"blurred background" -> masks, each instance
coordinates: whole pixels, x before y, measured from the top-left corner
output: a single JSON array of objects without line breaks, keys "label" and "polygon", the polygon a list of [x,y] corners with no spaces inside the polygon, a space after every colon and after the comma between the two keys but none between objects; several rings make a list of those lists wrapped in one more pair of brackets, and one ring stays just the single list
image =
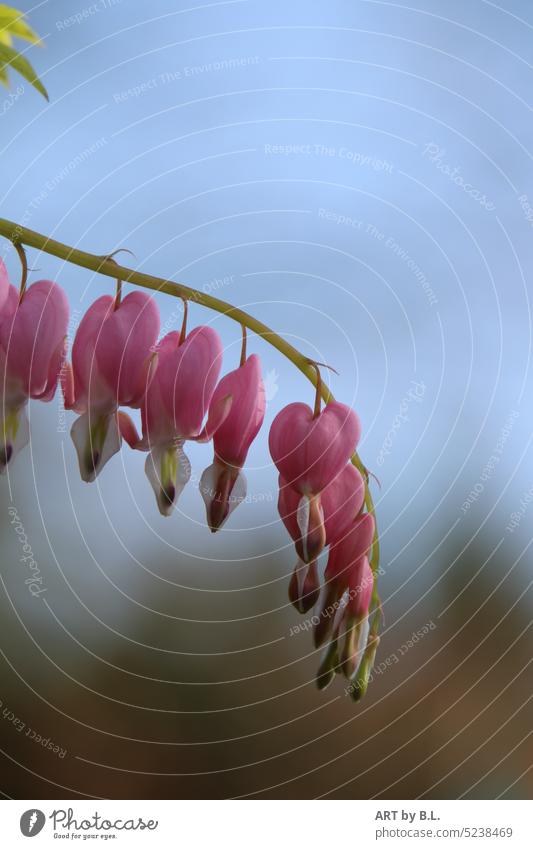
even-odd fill
[{"label": "blurred background", "polygon": [[[527,798],[533,792],[531,703],[531,561],[533,488],[530,271],[533,261],[532,99],[533,11],[527,0],[382,2],[378,0],[179,2],[175,0],[55,0],[34,5],[19,1],[46,45],[28,52],[51,96],[49,104],[12,73],[12,98],[1,94],[1,215],[97,255],[129,247],[135,268],[188,283],[251,311],[313,358],[337,368],[326,376],[338,398],[356,407],[363,422],[360,456],[380,481],[372,483],[381,533],[385,624],[372,683],[364,702],[354,705],[338,680],[320,694],[313,683],[318,657],[286,595],[295,555],[276,513],[277,479],[267,451],[268,426],[279,409],[292,399],[312,402],[313,392],[303,377],[263,341],[251,336],[248,347],[262,357],[268,400],[266,423],[248,458],[248,498],[218,535],[208,532],[197,480],[211,460],[211,446],[191,446],[193,476],[172,519],[161,518],[143,470],[144,456],[124,448],[91,486],[81,482],[69,429],[74,418],[59,401],[30,405],[32,442],[1,481],[0,694],[1,791],[12,798],[420,798]],[[71,336],[89,303],[114,287],[112,281],[30,250],[31,280],[52,276],[67,290],[71,305]],[[191,323],[212,322],[224,340],[226,371],[237,366],[240,329],[229,320],[192,305]],[[43,593],[33,598],[25,582],[29,575],[10,511],[16,511],[42,576]],[[181,304],[164,295],[158,298],[165,333],[181,323]],[[14,251],[5,242],[0,249],[15,282],[20,272]]]}]

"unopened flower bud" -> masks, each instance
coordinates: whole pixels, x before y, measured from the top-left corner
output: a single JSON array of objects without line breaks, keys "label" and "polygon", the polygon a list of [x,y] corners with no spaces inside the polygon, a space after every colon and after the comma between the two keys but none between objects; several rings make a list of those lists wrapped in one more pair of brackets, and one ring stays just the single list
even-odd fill
[{"label": "unopened flower bud", "polygon": [[318,599],[320,591],[320,585],[316,560],[309,564],[299,561],[294,570],[289,585],[289,598],[294,607],[303,614],[309,611],[315,604]]},{"label": "unopened flower bud", "polygon": [[380,640],[379,636],[370,634],[357,675],[350,688],[350,694],[352,699],[356,702],[363,698],[366,693]]}]

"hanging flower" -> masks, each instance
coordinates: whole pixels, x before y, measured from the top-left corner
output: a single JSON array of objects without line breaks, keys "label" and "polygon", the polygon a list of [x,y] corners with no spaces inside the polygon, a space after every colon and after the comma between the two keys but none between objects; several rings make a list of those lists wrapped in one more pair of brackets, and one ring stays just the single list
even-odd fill
[{"label": "hanging flower", "polygon": [[310,496],[321,492],[342,470],[354,452],[360,436],[360,424],[356,413],[350,408],[338,402],[331,402],[318,414],[314,413],[308,405],[298,402],[290,404],[280,411],[272,423],[269,439],[270,452],[279,471],[289,486],[304,495]]},{"label": "hanging flower", "polygon": [[217,531],[246,496],[247,489],[246,478],[242,471],[250,447],[264,420],[266,402],[259,358],[253,353],[240,367],[224,376],[219,383],[213,396],[212,406],[218,405],[226,397],[232,397],[231,408],[227,417],[214,434],[214,462],[203,472],[200,483],[200,490],[206,506],[208,525],[213,532]]},{"label": "hanging flower", "polygon": [[[170,515],[179,495],[190,478],[191,471],[189,461],[183,450],[185,440],[208,441],[227,416],[231,407],[231,395],[220,396],[215,404],[211,404],[220,371],[222,358],[222,343],[216,331],[212,327],[201,326],[196,328],[182,342],[182,333],[170,332],[157,346],[157,368],[145,396],[142,407],[143,439],[136,447],[150,452],[146,460],[145,471],[154,491],[160,512],[166,516]],[[202,429],[202,423],[209,408],[208,423]]]},{"label": "hanging flower", "polygon": [[338,609],[343,595],[348,588],[351,575],[353,570],[368,553],[372,544],[375,525],[372,515],[368,513],[362,513],[354,519],[350,525],[330,548],[324,578],[324,588],[323,595],[317,614],[317,621],[314,628],[314,640],[317,647],[323,644],[332,632],[334,623],[335,614]]},{"label": "hanging flower", "polygon": [[81,476],[84,481],[92,482],[108,461],[120,448],[122,435],[129,439],[133,425],[126,414],[117,412],[120,406],[139,408],[154,368],[152,350],[159,332],[159,313],[153,298],[135,290],[122,300],[108,295],[98,298],[86,312],[76,333],[72,353],[72,371],[68,371],[64,377],[65,407],[82,413],[72,426],[71,435],[77,451]]},{"label": "hanging flower", "polygon": [[356,677],[367,647],[369,632],[369,615],[374,580],[372,571],[367,557],[363,556],[349,567],[346,592],[342,595],[334,617],[332,638],[326,649],[317,676],[317,684],[321,690],[330,683],[336,673],[342,672],[345,677],[352,680]]},{"label": "hanging flower", "polygon": [[[180,333],[168,333],[155,348],[160,318],[153,298],[137,290],[122,300],[119,280],[116,297],[100,297],[86,312],[74,340],[71,366],[65,362],[68,306],[64,293],[54,282],[43,280],[26,289],[27,263],[21,239],[37,244],[42,237],[18,227],[0,219],[0,231],[12,239],[21,260],[23,272],[20,293],[10,284],[5,266],[0,259],[0,370],[2,379],[0,429],[0,472],[30,438],[25,409],[29,398],[51,401],[61,379],[66,407],[80,413],[71,430],[83,480],[92,481],[125,439],[131,447],[148,452],[145,468],[162,515],[169,516],[192,473],[184,448],[186,440],[214,442],[214,461],[202,474],[200,485],[210,529],[216,532],[247,494],[243,468],[250,448],[264,420],[265,393],[258,356],[246,357],[246,324],[265,336],[272,333],[244,313],[187,288],[160,280],[161,287],[180,295],[184,301],[184,322]],[[382,612],[376,586],[378,554],[369,477],[354,454],[360,435],[360,420],[350,407],[332,400],[321,410],[323,391],[319,363],[306,360],[274,334],[273,343],[311,378],[310,366],[316,369],[314,410],[300,402],[289,404],[274,418],[269,437],[270,452],[279,473],[279,513],[294,543],[298,559],[289,584],[289,599],[302,614],[317,604],[318,612],[312,619],[316,647],[325,646],[317,678],[318,687],[325,688],[338,672],[349,678],[351,698],[358,700],[366,691],[378,644]],[[223,344],[215,330],[201,325],[187,335],[187,299],[198,297],[202,304],[243,320],[243,343],[240,366],[219,381]],[[97,256],[90,263],[70,248],[54,243],[53,253],[71,252],[75,261],[110,273]],[[138,435],[132,420],[120,407],[141,408],[142,439]],[[137,280],[141,286],[155,287],[154,279],[119,268],[120,275]],[[317,559],[328,545],[329,550],[322,588]],[[364,478],[350,460],[364,471]]]},{"label": "hanging flower", "polygon": [[[325,488],[320,495],[320,514],[324,535],[323,544],[330,545],[342,538],[363,506],[365,489],[363,479],[359,471],[350,462]],[[284,478],[280,475],[279,482],[278,510],[281,518],[294,541],[297,554],[305,563],[310,561],[309,550],[314,551],[317,546],[310,537],[313,530],[306,518],[302,521],[301,495],[285,482]]]},{"label": "hanging flower", "polygon": [[[286,484],[282,476],[279,477],[279,489],[278,510],[283,521],[294,541],[298,559],[289,586],[289,599],[299,612],[304,613],[314,606],[319,597],[320,587],[315,551],[333,543],[344,535],[361,509],[364,499],[364,482],[359,472],[352,464],[348,464],[326,487],[321,493],[317,519],[309,520],[308,516],[302,517],[302,505],[309,504],[294,489]],[[318,499],[310,503],[316,504]]]},{"label": "hanging flower", "polygon": [[330,403],[320,412],[316,406],[314,413],[306,404],[297,402],[287,406],[277,415],[272,424],[269,437],[270,453],[286,485],[300,494],[296,515],[304,550],[304,562],[310,562],[318,557],[326,542],[326,534],[323,522],[323,509],[321,505],[321,493],[342,470],[347,464],[354,451],[360,435],[360,424],[356,413],[345,405],[335,402]]},{"label": "hanging flower", "polygon": [[66,351],[66,340],[69,312],[67,299],[62,289],[51,281],[41,280],[19,293],[15,287],[9,284],[4,264],[0,262],[0,369],[2,408],[0,412],[0,472],[5,471],[6,466],[29,441],[29,427],[26,412],[28,398],[51,401],[55,393]]}]

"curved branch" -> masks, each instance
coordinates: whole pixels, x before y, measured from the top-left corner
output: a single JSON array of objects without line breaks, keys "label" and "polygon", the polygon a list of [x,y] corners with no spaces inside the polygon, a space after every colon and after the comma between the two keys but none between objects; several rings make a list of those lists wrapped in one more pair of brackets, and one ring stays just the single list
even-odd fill
[{"label": "curved branch", "polygon": [[[260,336],[291,361],[309,380],[316,388],[318,379],[317,371],[310,361],[293,346],[260,321],[242,310],[224,301],[181,283],[174,282],[133,270],[119,264],[108,256],[98,256],[69,246],[6,219],[0,218],[0,235],[10,240],[17,249],[22,245],[34,248],[76,265],[124,282],[129,282],[142,287],[171,295],[186,301],[194,302],[227,316]],[[352,462],[363,475],[365,482],[365,503],[369,512],[375,516],[373,500],[370,492],[368,472],[356,452],[352,458]],[[376,574],[379,555],[377,527],[372,549],[372,569]],[[335,399],[323,382],[320,389],[325,404]]]}]

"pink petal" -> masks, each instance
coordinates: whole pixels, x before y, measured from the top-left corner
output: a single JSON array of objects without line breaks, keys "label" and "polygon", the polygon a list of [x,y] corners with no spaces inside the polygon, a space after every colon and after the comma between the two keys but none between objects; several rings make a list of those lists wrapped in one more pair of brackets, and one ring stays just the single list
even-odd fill
[{"label": "pink petal", "polygon": [[212,400],[209,409],[208,419],[205,426],[197,437],[193,437],[194,441],[202,443],[209,442],[218,431],[221,426],[227,419],[232,408],[233,400],[232,395],[226,395]]},{"label": "pink petal", "polygon": [[116,405],[116,393],[103,378],[100,372],[99,365],[96,355],[96,347],[104,323],[114,304],[114,298],[108,294],[97,299],[88,309],[83,317],[77,330],[72,349],[72,364],[74,379],[75,409],[80,412],[86,411],[90,406],[95,409],[112,410]]},{"label": "pink petal", "polygon": [[37,398],[48,393],[57,376],[52,373],[55,366],[59,367],[57,356],[58,347],[67,333],[69,310],[67,298],[62,289],[51,281],[42,280],[35,283],[27,289],[23,299],[16,309],[11,322],[3,321],[0,327],[0,343],[7,354],[7,367],[10,375],[21,380],[28,395]]},{"label": "pink petal", "polygon": [[35,394],[31,397],[46,402],[52,401],[56,391],[58,382],[62,379],[62,375],[66,367],[68,372],[68,368],[65,361],[67,350],[67,339],[65,336],[58,344],[57,348],[50,358],[48,372],[48,379],[43,391],[40,395]]},{"label": "pink petal", "polygon": [[0,259],[0,310],[1,310],[8,297],[10,285],[9,279],[5,265],[2,259]]},{"label": "pink petal", "polygon": [[211,401],[218,379],[222,362],[222,344],[217,332],[212,327],[200,326],[193,330],[178,350],[176,371],[172,378],[171,386],[173,391],[169,397],[173,405],[174,418],[178,432],[184,437],[189,438],[197,435],[201,430],[202,422]]},{"label": "pink petal", "polygon": [[214,434],[214,442],[215,454],[222,462],[239,468],[244,465],[248,451],[264,420],[266,403],[265,394],[261,373],[260,361],[257,355],[252,354],[243,365],[223,377],[216,388],[212,404],[216,404],[225,394],[233,398],[231,412]]},{"label": "pink petal", "polygon": [[153,297],[139,291],[133,291],[123,299],[117,309],[111,309],[107,314],[101,328],[96,347],[99,372],[106,381],[117,400],[117,405],[138,407],[145,390],[142,378],[146,378],[145,365],[159,334],[159,312]]},{"label": "pink petal", "polygon": [[351,569],[348,584],[348,594],[349,598],[347,607],[351,614],[359,618],[366,616],[369,610],[371,601],[374,580],[372,571],[367,557],[363,556]]},{"label": "pink petal", "polygon": [[219,336],[213,328],[203,326],[195,328],[180,346],[179,342],[180,334],[176,332],[168,333],[157,347],[158,362],[156,371],[143,403],[143,445],[180,439],[190,439],[203,438],[202,423],[213,396],[221,365],[222,345]]},{"label": "pink petal", "polygon": [[[365,489],[362,476],[350,462],[322,492],[320,497],[323,514],[326,537],[326,544],[331,544],[342,538],[346,533],[363,506]],[[297,520],[298,507],[302,498],[299,492],[288,486],[280,474],[279,481],[279,490],[278,509],[285,526],[295,542],[301,538]]]},{"label": "pink petal", "polygon": [[338,581],[341,586],[346,587],[350,579],[352,568],[356,568],[361,558],[368,553],[373,539],[375,525],[372,515],[367,512],[357,517],[342,539],[330,548],[325,575],[326,581]]},{"label": "pink petal", "polygon": [[321,500],[325,523],[327,544],[331,545],[343,537],[351,525],[354,519],[360,512],[364,502],[365,492],[365,485],[362,476],[358,470],[351,462],[342,470],[321,493]]},{"label": "pink petal", "polygon": [[345,405],[335,402],[328,404],[315,419],[310,408],[305,404],[297,402],[286,406],[275,418],[270,431],[269,444],[271,455],[279,471],[290,486],[302,494],[319,493],[336,477],[347,463],[354,452],[360,435],[360,422],[355,412]]},{"label": "pink petal", "polygon": [[75,400],[74,395],[74,378],[71,364],[66,361],[60,375],[61,388],[63,395],[65,409],[69,410],[73,409]]},{"label": "pink petal", "polygon": [[135,426],[135,425],[130,416],[123,411],[118,411],[118,420],[119,430],[122,437],[131,448],[136,448],[139,443],[139,435]]}]

